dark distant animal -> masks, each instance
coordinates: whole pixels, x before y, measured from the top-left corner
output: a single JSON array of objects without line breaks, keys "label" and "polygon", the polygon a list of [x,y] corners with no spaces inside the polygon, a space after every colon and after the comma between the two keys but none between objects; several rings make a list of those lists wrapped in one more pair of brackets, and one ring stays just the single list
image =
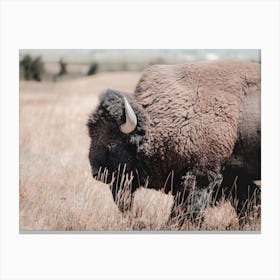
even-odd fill
[{"label": "dark distant animal", "polygon": [[[164,188],[166,193],[171,191],[175,198],[174,205],[179,203],[184,211],[192,203],[194,212],[202,210],[209,205],[209,194],[216,184],[231,187],[237,175],[237,181],[239,197],[248,197],[247,190],[248,185],[253,185],[252,180],[260,180],[261,173],[260,158],[261,154],[260,91],[261,82],[260,71],[260,64],[256,63],[237,61],[214,61],[212,62],[200,62],[177,65],[155,65],[145,70],[139,82],[133,95],[109,89],[104,92],[100,99],[100,103],[88,120],[88,126],[91,143],[89,155],[93,176],[96,176],[100,167],[107,167],[109,179],[120,165],[126,164],[126,172],[134,175],[131,191],[132,194],[139,185],[143,185],[148,177],[148,187],[157,189]],[[178,216],[178,209],[173,206],[171,216]],[[112,192],[116,200],[116,187],[113,183]]]}]

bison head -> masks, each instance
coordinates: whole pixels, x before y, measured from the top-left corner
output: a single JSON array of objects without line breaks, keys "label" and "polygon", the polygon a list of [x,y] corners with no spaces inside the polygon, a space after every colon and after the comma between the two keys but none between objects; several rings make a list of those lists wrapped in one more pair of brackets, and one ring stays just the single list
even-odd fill
[{"label": "bison head", "polygon": [[137,168],[139,146],[141,145],[145,136],[145,131],[144,127],[146,122],[144,111],[131,96],[115,91],[109,89],[101,95],[100,102],[98,106],[88,120],[88,126],[91,142],[89,156],[93,177],[97,176],[100,170],[107,169],[107,181],[110,182],[114,176],[112,187],[113,196],[116,202],[118,187],[116,178],[118,171],[124,172],[127,174],[132,174],[133,178],[130,190],[134,191],[140,184]]}]

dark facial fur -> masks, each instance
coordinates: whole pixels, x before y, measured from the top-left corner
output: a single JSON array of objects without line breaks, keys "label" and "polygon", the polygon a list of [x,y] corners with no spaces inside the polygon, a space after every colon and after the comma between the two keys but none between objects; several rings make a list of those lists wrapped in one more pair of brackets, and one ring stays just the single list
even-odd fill
[{"label": "dark facial fur", "polygon": [[[126,96],[137,115],[138,124],[137,125],[136,130],[129,134],[125,134],[120,131],[120,125],[125,122],[125,112],[123,98],[123,94],[112,90],[107,90],[101,97],[99,105],[88,121],[89,134],[91,138],[91,144],[89,154],[89,158],[92,170],[93,177],[96,177],[100,169],[104,170],[105,167],[108,171],[108,182],[110,182],[114,172],[116,176],[116,170],[125,168],[126,173],[132,172],[134,175],[133,186],[132,188],[134,191],[139,184],[138,172],[136,176],[138,158],[137,157],[137,151],[144,135],[143,125],[144,119],[141,113],[130,97]],[[114,190],[116,186],[113,185],[112,187],[114,199],[115,197]]]}]

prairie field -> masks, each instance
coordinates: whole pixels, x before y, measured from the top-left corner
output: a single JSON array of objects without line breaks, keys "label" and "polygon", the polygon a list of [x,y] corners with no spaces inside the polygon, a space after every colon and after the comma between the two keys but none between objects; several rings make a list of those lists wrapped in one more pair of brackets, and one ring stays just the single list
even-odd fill
[{"label": "prairie field", "polygon": [[90,141],[86,125],[88,117],[98,103],[98,95],[107,88],[111,88],[128,92],[132,92],[141,74],[137,72],[116,72],[112,73],[102,73],[92,76],[72,80],[56,82],[44,82],[20,81],[20,161],[19,204],[20,208],[19,231],[127,231],[140,230],[149,231],[154,230],[159,231],[196,230],[233,231],[239,230],[260,231],[261,221],[259,213],[260,205],[255,204],[241,221],[229,201],[222,201],[218,204],[206,210],[202,218],[195,222],[186,220],[181,228],[176,223],[167,224],[168,219],[173,201],[172,195],[142,187],[136,191],[132,209],[123,213],[119,211],[113,200],[109,186],[92,178],[88,155]]}]

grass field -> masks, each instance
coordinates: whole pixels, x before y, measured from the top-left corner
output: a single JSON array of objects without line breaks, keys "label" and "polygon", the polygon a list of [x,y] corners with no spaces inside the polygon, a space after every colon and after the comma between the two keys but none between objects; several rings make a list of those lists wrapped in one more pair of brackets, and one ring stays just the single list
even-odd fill
[{"label": "grass field", "polygon": [[[98,103],[98,96],[104,89],[109,88],[132,92],[140,76],[138,72],[116,72],[114,73],[104,73],[75,80],[54,83],[48,82],[20,82],[20,185],[19,193],[20,213],[20,230],[57,230],[61,231],[70,230],[81,231],[86,230],[90,231],[115,230],[122,231],[129,230],[178,230],[176,223],[172,225],[166,225],[174,197],[158,191],[141,188],[136,193],[132,210],[122,214],[113,201],[108,185],[96,181],[92,178],[88,158],[88,151],[90,140],[88,136],[86,124],[88,116]],[[187,220],[180,230],[260,230],[260,218],[257,214],[260,206],[255,204],[252,211],[248,212],[244,220],[240,221],[234,209],[227,200],[207,210],[204,214],[205,218],[196,224]]]}]

